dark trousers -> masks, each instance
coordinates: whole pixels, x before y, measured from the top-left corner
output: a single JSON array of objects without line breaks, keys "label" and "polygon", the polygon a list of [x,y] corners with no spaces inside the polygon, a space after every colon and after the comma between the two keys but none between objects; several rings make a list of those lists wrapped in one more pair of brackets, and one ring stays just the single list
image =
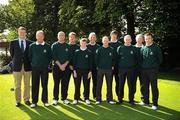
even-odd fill
[{"label": "dark trousers", "polygon": [[41,99],[43,103],[49,102],[48,101],[48,86],[47,88],[48,84],[48,69],[44,69],[32,68],[32,103],[35,103],[35,105],[38,101],[39,91],[39,87],[40,81],[41,79],[42,93],[42,97]]},{"label": "dark trousers", "polygon": [[120,82],[119,84],[119,78],[118,74],[119,74],[118,68],[119,67],[115,66],[112,74],[114,75],[115,79],[115,83],[116,83],[115,87],[115,91],[117,96],[119,95],[119,86]]},{"label": "dark trousers", "polygon": [[[98,70],[94,69],[92,71],[92,79],[93,87],[92,88],[93,98],[96,98],[96,94],[97,82],[97,71]],[[90,78],[88,81],[89,87],[90,85]],[[89,92],[90,87],[88,90]]]},{"label": "dark trousers", "polygon": [[144,99],[144,91],[142,85],[143,85],[142,76],[142,70],[140,68],[136,68],[135,71],[135,77],[134,90],[134,95],[136,92],[136,86],[137,80],[139,77],[140,84],[141,98],[142,102]]},{"label": "dark trousers", "polygon": [[68,68],[70,72],[70,74],[68,74],[68,80],[72,79],[71,78],[71,74],[72,76],[74,81],[74,85],[75,87],[75,83],[76,79],[73,74],[73,70],[72,70],[69,68]]},{"label": "dark trousers", "polygon": [[67,99],[68,92],[69,80],[70,80],[69,77],[71,73],[67,66],[65,71],[61,71],[59,67],[56,65],[53,66],[53,71],[54,87],[53,94],[54,98],[52,99],[57,100],[59,100],[59,91],[60,81],[61,83],[61,100],[63,100]]},{"label": "dark trousers", "polygon": [[126,79],[127,77],[127,81],[129,92],[129,96],[128,94],[129,100],[129,102],[134,102],[134,80],[135,82],[134,75],[134,69],[119,69],[119,83],[120,81],[119,87],[119,91],[118,100],[121,101],[123,100],[124,96],[124,87]]},{"label": "dark trousers", "polygon": [[89,99],[89,94],[88,87],[89,89],[88,79],[88,75],[89,71],[87,70],[78,69],[76,70],[77,76],[77,77],[75,81],[75,93],[74,98],[75,100],[79,100],[80,99],[80,95],[81,81],[81,77],[83,79],[84,91],[84,98],[85,100]]},{"label": "dark trousers", "polygon": [[96,101],[101,101],[101,95],[102,97],[101,93],[103,81],[104,74],[105,75],[107,88],[107,95],[106,93],[107,102],[112,101],[112,78],[113,80],[112,75],[112,70],[105,70],[99,69],[97,73],[97,77],[98,79],[97,83],[96,96],[96,98],[97,96]]},{"label": "dark trousers", "polygon": [[151,83],[152,97],[153,105],[158,106],[158,101],[159,93],[157,81],[158,69],[143,69],[142,71],[142,75],[143,85],[142,85],[144,92],[144,100],[143,102],[147,104],[149,104],[149,86]]}]

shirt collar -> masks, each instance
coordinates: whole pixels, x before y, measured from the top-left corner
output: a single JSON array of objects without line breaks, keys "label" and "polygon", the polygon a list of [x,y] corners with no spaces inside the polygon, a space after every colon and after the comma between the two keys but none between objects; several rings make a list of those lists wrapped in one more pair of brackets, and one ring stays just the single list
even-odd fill
[{"label": "shirt collar", "polygon": [[84,51],[88,48],[87,47],[83,49],[80,47],[81,50]]},{"label": "shirt collar", "polygon": [[97,43],[95,42],[93,43],[89,42],[90,45],[95,45]]},{"label": "shirt collar", "polygon": [[58,40],[58,43],[63,44],[65,43],[65,41],[61,42]]},{"label": "shirt collar", "polygon": [[143,47],[143,43],[141,46],[137,46],[137,44],[135,44],[135,47],[139,47],[137,48]]},{"label": "shirt collar", "polygon": [[36,40],[36,45],[45,45],[45,44],[44,40],[42,43],[38,43]]},{"label": "shirt collar", "polygon": [[104,47],[103,45],[102,47],[106,49],[107,48],[110,46]]},{"label": "shirt collar", "polygon": [[70,42],[67,44],[71,45],[75,45],[77,43],[72,43]]},{"label": "shirt collar", "polygon": [[20,38],[18,39],[20,43],[21,41],[25,42],[25,39],[23,39]]},{"label": "shirt collar", "polygon": [[132,45],[130,44],[124,44],[124,46],[128,46],[127,47]]}]

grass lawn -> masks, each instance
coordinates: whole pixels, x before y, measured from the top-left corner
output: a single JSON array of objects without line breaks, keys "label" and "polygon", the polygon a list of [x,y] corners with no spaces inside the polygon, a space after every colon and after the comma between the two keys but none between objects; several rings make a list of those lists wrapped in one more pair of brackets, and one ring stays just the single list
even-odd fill
[{"label": "grass lawn", "polygon": [[[151,110],[151,106],[132,106],[125,102],[121,105],[110,105],[103,101],[100,105],[94,105],[94,101],[92,98],[92,90],[90,94],[90,98],[92,101],[92,105],[87,105],[83,102],[81,102],[77,105],[71,105],[73,104],[66,105],[62,104],[62,100],[56,107],[51,105],[48,107],[44,107],[41,101],[41,97],[39,97],[38,107],[33,109],[28,106],[24,105],[18,108],[15,105],[14,91],[10,91],[10,88],[14,87],[13,78],[12,74],[8,75],[0,75],[0,120],[26,120],[33,119],[42,120],[49,119],[47,120],[59,119],[63,120],[74,119],[85,119],[93,120],[98,119],[109,120],[113,120],[117,119],[120,120],[180,120],[180,77],[176,75],[175,78],[173,75],[161,74],[159,81],[159,89],[160,93],[159,100],[159,109],[156,111]],[[53,83],[52,74],[49,74],[49,83],[48,87],[49,93],[49,103],[52,103]],[[72,78],[69,85],[68,98],[72,102],[74,93],[74,86]],[[137,92],[135,98],[136,101],[140,101],[139,81],[138,84]],[[105,80],[103,84],[102,96],[105,101],[106,92],[105,85]],[[125,99],[127,102],[128,91],[126,83],[125,88]],[[115,100],[117,100],[114,89],[114,80],[113,82],[113,95]],[[41,89],[40,94],[41,96]]]}]

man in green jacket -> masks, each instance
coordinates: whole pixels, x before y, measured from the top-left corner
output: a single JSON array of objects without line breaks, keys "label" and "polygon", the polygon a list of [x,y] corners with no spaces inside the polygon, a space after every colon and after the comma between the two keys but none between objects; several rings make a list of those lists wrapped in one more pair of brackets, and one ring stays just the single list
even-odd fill
[{"label": "man in green jacket", "polygon": [[[79,44],[76,43],[76,33],[74,32],[70,32],[68,36],[69,38],[69,43],[68,43],[70,47],[70,56],[69,67],[66,69],[69,69],[70,73],[68,77],[69,81],[71,77],[71,73],[73,75],[73,58],[74,55],[76,50],[79,49]],[[75,83],[76,78],[74,78],[74,76],[73,77],[74,81],[74,85]]]},{"label": "man in green jacket", "polygon": [[112,30],[114,31],[111,31],[110,36],[111,36],[111,40],[109,44],[109,46],[113,48],[115,52],[115,64],[114,68],[113,73],[115,80],[115,85],[116,83],[115,90],[116,94],[118,97],[119,89],[119,81],[118,72],[118,68],[117,53],[117,48],[120,46],[122,46],[122,41],[121,43],[118,39],[118,32],[116,30]]},{"label": "man in green jacket", "polygon": [[140,34],[136,35],[136,44],[134,46],[136,47],[138,56],[138,61],[139,61],[137,65],[136,63],[135,72],[135,76],[134,91],[134,95],[136,92],[136,83],[138,78],[139,78],[140,86],[141,96],[141,100],[145,99],[144,98],[144,90],[142,88],[142,82],[143,84],[142,79],[142,75],[141,64],[140,60],[141,62],[141,54],[140,56],[141,48],[145,45],[143,44],[144,42],[144,35],[143,34]]},{"label": "man in green jacket", "polygon": [[29,48],[29,57],[31,62],[32,70],[32,102],[31,107],[33,108],[37,106],[38,99],[39,93],[39,89],[40,79],[41,77],[42,94],[42,98],[41,99],[44,104],[44,106],[49,106],[48,101],[48,67],[50,63],[51,59],[51,49],[50,45],[44,42],[44,32],[41,30],[40,30],[36,32],[36,39],[37,41],[31,44]]},{"label": "man in green jacket", "polygon": [[80,41],[80,49],[76,50],[74,56],[73,60],[74,74],[75,79],[76,77],[75,88],[75,92],[73,104],[77,104],[79,99],[80,99],[80,90],[81,82],[81,78],[83,79],[84,89],[84,97],[86,104],[90,104],[89,97],[89,93],[88,88],[89,90],[89,84],[88,80],[91,76],[92,64],[92,57],[91,53],[92,54],[90,50],[88,50],[86,44],[87,46],[87,40],[86,38],[82,38]]},{"label": "man in green jacket", "polygon": [[59,31],[57,36],[58,40],[57,42],[53,43],[52,48],[51,46],[52,51],[52,55],[54,63],[53,70],[54,87],[53,94],[54,98],[53,99],[53,105],[57,105],[59,98],[59,91],[60,81],[61,83],[61,100],[62,100],[64,104],[69,104],[69,99],[68,101],[67,96],[69,81],[69,75],[71,74],[69,69],[70,53],[70,46],[66,43],[65,42],[65,33],[63,31]]},{"label": "man in green jacket", "polygon": [[[92,81],[93,85],[92,88],[93,98],[96,99],[96,94],[97,80],[97,71],[95,61],[95,57],[96,51],[100,46],[100,45],[96,43],[96,38],[97,40],[96,35],[94,32],[91,32],[89,35],[88,40],[89,38],[89,45],[88,43],[87,47],[92,53],[92,58],[93,56],[92,61]],[[88,80],[89,82],[90,85],[90,80]]]},{"label": "man in green jacket", "polygon": [[158,99],[159,95],[157,79],[158,75],[158,69],[160,65],[162,62],[162,54],[161,50],[159,46],[153,42],[153,37],[152,33],[147,33],[143,36],[145,37],[145,41],[146,45],[141,49],[142,61],[142,78],[143,84],[144,96],[145,94],[143,102],[141,102],[141,105],[148,104],[149,104],[149,86],[151,83],[152,95],[152,103],[153,101],[152,109],[155,110],[158,108]]},{"label": "man in green jacket", "polygon": [[124,45],[119,47],[118,48],[117,52],[118,56],[118,61],[119,77],[119,89],[118,102],[116,103],[121,104],[123,102],[124,94],[124,88],[126,77],[127,79],[127,80],[129,91],[129,103],[133,105],[134,105],[134,85],[135,81],[134,72],[135,66],[137,63],[137,53],[136,48],[132,45],[131,44],[132,40],[130,35],[126,35],[124,38]]},{"label": "man in green jacket", "polygon": [[103,46],[98,49],[97,48],[96,55],[96,63],[98,72],[97,73],[97,81],[96,98],[96,104],[100,104],[101,100],[101,96],[102,96],[101,94],[103,79],[104,74],[106,78],[107,94],[107,99],[106,99],[109,104],[115,104],[114,100],[113,102],[112,91],[112,70],[114,69],[115,59],[115,53],[113,49],[114,48],[109,47],[109,38],[106,36],[105,35],[102,39]]}]

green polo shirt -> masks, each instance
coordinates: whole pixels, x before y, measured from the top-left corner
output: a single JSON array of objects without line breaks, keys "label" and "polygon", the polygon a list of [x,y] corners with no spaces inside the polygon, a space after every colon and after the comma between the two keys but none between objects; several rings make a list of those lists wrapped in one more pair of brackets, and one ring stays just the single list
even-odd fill
[{"label": "green polo shirt", "polygon": [[118,47],[117,51],[118,59],[118,67],[121,69],[135,68],[136,65],[138,61],[137,62],[138,57],[137,55],[137,51],[135,47],[131,45],[129,46],[121,45],[123,46]]},{"label": "green polo shirt", "polygon": [[105,48],[103,47],[99,47],[101,48],[97,49],[96,54],[96,64],[98,69],[108,69],[109,70],[110,69],[111,70],[115,63],[115,54],[114,49],[110,47]]},{"label": "green polo shirt", "polygon": [[52,55],[54,62],[58,60],[61,64],[63,64],[67,61],[70,61],[70,46],[66,43],[54,42],[56,43],[53,43],[51,47],[52,51]]},{"label": "green polo shirt", "polygon": [[76,49],[73,59],[74,68],[75,70],[78,69],[91,70],[92,68],[92,55],[91,51],[87,49],[85,50],[78,49],[77,51]]},{"label": "green polo shirt", "polygon": [[158,68],[159,66],[162,62],[162,53],[160,47],[156,44],[154,43],[150,46],[145,46],[141,48],[142,61],[142,65],[141,65],[143,69],[145,69]]},{"label": "green polo shirt", "polygon": [[41,45],[37,45],[35,41],[34,43],[32,43],[29,47],[29,58],[31,62],[32,67],[35,68],[43,68],[41,69],[46,68],[48,68],[49,63],[50,65],[51,57],[51,49],[50,45],[46,43],[43,45],[39,44]]}]

